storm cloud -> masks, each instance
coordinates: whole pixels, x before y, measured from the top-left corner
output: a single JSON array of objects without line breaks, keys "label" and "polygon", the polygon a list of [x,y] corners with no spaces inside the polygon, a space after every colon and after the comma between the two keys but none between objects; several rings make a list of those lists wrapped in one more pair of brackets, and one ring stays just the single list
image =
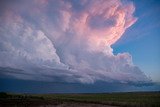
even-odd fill
[{"label": "storm cloud", "polygon": [[1,8],[0,21],[0,65],[1,69],[0,72],[9,76],[21,79],[45,81],[55,81],[89,83],[93,83],[97,81],[114,82],[127,83],[131,82],[136,83],[145,83],[151,81],[139,68],[132,63],[132,56],[128,53],[120,53],[114,56],[111,46],[113,44],[119,39],[130,26],[136,22],[137,18],[133,16],[135,9],[134,3],[128,1],[110,0],[78,0],[80,1],[72,0],[32,0],[22,1],[18,0],[12,1],[7,0],[5,1],[1,1],[3,5]]}]

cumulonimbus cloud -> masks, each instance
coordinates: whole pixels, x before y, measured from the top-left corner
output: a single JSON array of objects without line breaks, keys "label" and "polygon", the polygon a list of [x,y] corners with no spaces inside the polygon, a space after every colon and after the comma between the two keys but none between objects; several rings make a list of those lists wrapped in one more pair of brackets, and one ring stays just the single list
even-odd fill
[{"label": "cumulonimbus cloud", "polygon": [[[114,55],[112,51],[111,45],[113,44],[122,36],[126,29],[136,22],[137,19],[133,15],[135,8],[132,2],[122,2],[119,0],[113,0],[109,1],[103,0],[87,0],[75,1],[70,0],[66,1],[60,0],[28,0],[26,1],[17,2],[12,3],[3,1],[5,5],[1,11],[0,22],[0,30],[1,34],[0,39],[0,65],[3,69],[3,74],[13,76],[17,78],[37,80],[54,81],[79,82],[84,83],[93,83],[96,81],[118,82],[125,83],[131,82],[135,83],[142,82],[150,82],[150,79],[136,66],[132,62],[132,56],[128,53],[119,53],[118,55]],[[8,68],[17,69],[21,69],[14,72],[8,71],[8,69],[5,71],[4,67]]]}]

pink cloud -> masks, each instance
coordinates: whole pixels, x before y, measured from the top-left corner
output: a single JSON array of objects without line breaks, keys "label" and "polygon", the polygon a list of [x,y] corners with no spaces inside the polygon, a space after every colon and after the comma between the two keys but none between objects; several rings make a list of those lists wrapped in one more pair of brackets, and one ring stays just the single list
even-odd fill
[{"label": "pink cloud", "polygon": [[[13,68],[17,68],[24,69],[19,72],[28,72],[33,75],[30,77],[26,76],[26,78],[35,79],[34,76],[35,76],[40,80],[44,80],[55,81],[55,79],[71,82],[92,83],[96,81],[105,81],[109,82],[113,81],[126,82],[137,82],[141,81],[146,82],[150,81],[146,75],[136,66],[132,63],[132,59],[131,55],[127,53],[123,53],[116,55],[113,54],[113,50],[110,45],[114,44],[121,37],[128,27],[135,23],[136,19],[133,15],[135,8],[133,4],[129,2],[130,3],[125,4],[118,0],[107,1],[105,0],[89,0],[79,1],[79,7],[71,1],[56,0],[54,1],[40,0],[32,2],[32,0],[27,2],[22,2],[20,7],[14,7],[9,13],[5,10],[7,15],[3,14],[0,18],[3,22],[0,27],[2,33],[3,39],[0,39],[0,43],[4,45],[1,47],[7,50],[6,52],[0,51],[0,59],[4,60],[6,66]],[[22,77],[17,75],[17,78],[22,78],[23,80],[24,75]],[[0,62],[0,66],[4,66],[4,63]],[[3,58],[5,55],[6,59]],[[13,45],[6,45],[11,44]]]},{"label": "pink cloud", "polygon": [[110,2],[101,0],[103,1],[99,1],[89,2],[89,3],[85,9],[78,13],[76,12],[77,13],[72,12],[71,6],[67,8],[66,10],[62,10],[60,11],[63,25],[62,24],[62,29],[65,30],[69,30],[72,32],[76,33],[76,37],[73,38],[75,38],[72,42],[76,41],[76,43],[83,42],[81,41],[86,41],[88,49],[91,50],[95,50],[104,49],[107,44],[109,46],[115,43],[123,34],[127,28],[134,24],[137,19],[138,18],[133,17],[133,13],[135,9],[135,8],[132,3],[129,4],[125,6],[119,1],[110,1]]}]

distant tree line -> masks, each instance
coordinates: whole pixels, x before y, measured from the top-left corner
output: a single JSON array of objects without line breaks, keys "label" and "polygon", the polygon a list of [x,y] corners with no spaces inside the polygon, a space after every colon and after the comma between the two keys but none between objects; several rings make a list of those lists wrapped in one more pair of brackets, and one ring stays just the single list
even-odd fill
[{"label": "distant tree line", "polygon": [[0,99],[43,99],[43,97],[35,96],[22,94],[11,94],[4,92],[0,92]]}]

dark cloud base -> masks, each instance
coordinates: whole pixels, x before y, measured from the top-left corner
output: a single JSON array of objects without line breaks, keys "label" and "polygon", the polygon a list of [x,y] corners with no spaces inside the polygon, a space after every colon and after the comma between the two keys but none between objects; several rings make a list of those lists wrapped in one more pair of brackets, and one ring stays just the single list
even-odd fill
[{"label": "dark cloud base", "polygon": [[14,79],[8,78],[9,79],[3,78],[1,76],[0,81],[0,91],[3,92],[7,92],[24,93],[97,93],[114,92],[123,92],[140,91],[160,91],[160,84],[152,84],[138,86],[129,84],[113,83],[115,84],[104,82],[97,82],[93,84],[89,84],[73,83],[48,82],[37,81],[25,80]]}]

